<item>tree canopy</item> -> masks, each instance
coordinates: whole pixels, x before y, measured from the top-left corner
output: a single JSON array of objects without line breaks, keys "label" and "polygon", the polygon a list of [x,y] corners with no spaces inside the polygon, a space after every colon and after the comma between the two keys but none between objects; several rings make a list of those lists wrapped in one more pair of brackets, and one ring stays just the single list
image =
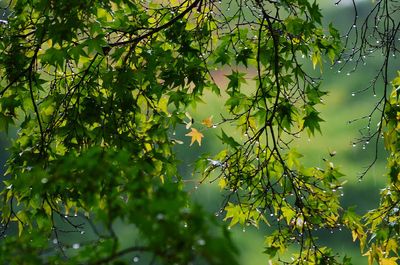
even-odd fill
[{"label": "tree canopy", "polygon": [[[193,172],[200,172],[202,181],[217,181],[224,195],[220,213],[230,227],[237,225],[270,226],[274,230],[265,238],[265,254],[280,264],[352,264],[348,257],[339,255],[317,241],[318,230],[348,229],[371,263],[396,264],[399,258],[400,147],[400,74],[392,81],[388,79],[391,60],[398,53],[400,21],[398,1],[384,0],[371,4],[371,13],[361,22],[354,2],[354,22],[344,36],[331,24],[325,25],[318,3],[305,0],[266,1],[262,0],[242,1],[181,0],[169,1],[10,0],[3,9],[7,14],[0,22],[0,130],[18,129],[11,146],[0,199],[1,223],[0,261],[5,264],[124,264],[140,262],[146,264],[237,264],[237,249],[231,241],[228,228],[190,199],[181,175],[175,147],[189,136],[192,148],[205,140],[202,132],[212,129],[218,131],[218,138],[224,146],[217,155],[200,154]],[[340,68],[345,64],[359,65],[374,51],[381,52],[385,62],[370,86],[375,90],[383,90],[382,97],[366,119],[378,114],[380,125],[360,136],[359,142],[383,140],[388,154],[387,186],[381,193],[381,204],[362,217],[340,205],[340,191],[344,183],[342,175],[332,161],[327,160],[324,168],[306,167],[300,162],[301,155],[290,143],[305,133],[311,136],[321,131],[322,118],[317,108],[327,93],[320,88],[321,76],[325,62]],[[201,123],[194,121],[187,109],[201,101],[207,91],[218,95],[228,114],[205,117]],[[138,235],[129,242],[123,241],[114,227],[122,222]],[[224,88],[215,82],[214,69],[225,69],[228,82]],[[250,87],[244,85],[250,77],[256,82]],[[182,139],[174,134],[177,129],[185,132]],[[235,129],[234,133],[227,131],[228,125]],[[320,71],[311,71],[307,64]]]}]

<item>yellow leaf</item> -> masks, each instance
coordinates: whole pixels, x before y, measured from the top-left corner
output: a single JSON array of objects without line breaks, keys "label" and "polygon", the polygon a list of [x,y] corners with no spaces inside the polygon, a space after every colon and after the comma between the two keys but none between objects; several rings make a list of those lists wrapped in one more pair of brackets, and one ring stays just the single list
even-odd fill
[{"label": "yellow leaf", "polygon": [[322,63],[321,54],[318,52],[314,52],[312,56],[312,61],[313,67],[315,70],[317,63],[320,67],[322,71]]},{"label": "yellow leaf", "polygon": [[379,263],[381,265],[397,265],[397,261],[396,263],[397,258],[395,257],[391,257],[393,258],[382,258]]},{"label": "yellow leaf", "polygon": [[367,256],[368,258],[368,265],[372,265],[374,260],[373,253],[372,255],[371,250],[368,251],[361,256]]},{"label": "yellow leaf", "polygon": [[165,98],[161,98],[158,103],[158,108],[163,112],[167,114],[169,114],[168,111],[168,99],[164,97]]},{"label": "yellow leaf", "polygon": [[388,240],[386,244],[386,251],[384,252],[389,253],[391,252],[389,251],[393,251],[394,253],[398,252],[396,251],[398,247],[397,241],[394,239],[392,238]]},{"label": "yellow leaf", "polygon": [[354,230],[352,230],[352,238],[354,243],[358,237],[358,235],[356,231]]},{"label": "yellow leaf", "polygon": [[301,41],[301,39],[299,38],[294,37],[293,36],[292,41],[294,44],[299,44]]},{"label": "yellow leaf", "polygon": [[202,124],[209,128],[211,128],[213,125],[212,120],[213,116],[211,114],[211,116],[203,120],[202,119]]},{"label": "yellow leaf", "polygon": [[251,128],[255,130],[256,130],[257,127],[256,120],[254,117],[249,117],[248,119],[248,123],[250,127]]},{"label": "yellow leaf", "polygon": [[219,186],[221,190],[225,188],[228,182],[227,181],[225,178],[220,178],[219,183],[218,181],[218,186]]},{"label": "yellow leaf", "polygon": [[198,142],[199,146],[201,146],[201,141],[204,136],[203,134],[196,129],[195,128],[191,128],[191,132],[186,134],[185,136],[190,136],[191,138],[191,142],[190,146],[191,145],[196,141]]},{"label": "yellow leaf", "polygon": [[21,237],[23,230],[24,227],[22,222],[18,222],[18,233],[19,237]]}]

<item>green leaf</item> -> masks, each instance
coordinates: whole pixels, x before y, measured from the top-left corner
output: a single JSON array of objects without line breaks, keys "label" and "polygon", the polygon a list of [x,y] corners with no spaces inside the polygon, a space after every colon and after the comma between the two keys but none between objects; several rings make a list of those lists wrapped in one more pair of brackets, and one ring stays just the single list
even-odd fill
[{"label": "green leaf", "polygon": [[240,50],[236,56],[236,61],[238,64],[241,63],[246,67],[248,67],[248,60],[253,56],[253,52],[252,49],[246,47],[241,50]]},{"label": "green leaf", "polygon": [[287,154],[286,162],[288,167],[291,169],[298,168],[300,168],[300,163],[299,159],[304,156],[303,155],[299,153],[296,149],[292,148]]},{"label": "green leaf", "polygon": [[40,59],[43,64],[48,64],[61,67],[61,69],[64,65],[65,61],[67,57],[67,53],[65,49],[57,49],[53,47],[49,48],[49,50],[48,48],[44,54],[39,56]]},{"label": "green leaf", "polygon": [[12,117],[4,115],[3,113],[0,113],[0,131],[6,131],[4,132],[8,133],[9,127],[10,124],[14,124],[14,122],[12,118]]},{"label": "green leaf", "polygon": [[231,90],[232,91],[227,93],[231,93],[231,95],[238,91],[240,88],[242,83],[246,83],[245,76],[246,75],[245,73],[241,73],[233,70],[231,74],[226,76],[229,80],[227,90]]},{"label": "green leaf", "polygon": [[240,145],[239,143],[235,141],[233,137],[226,135],[224,131],[222,130],[221,129],[222,135],[223,136],[219,137],[222,141],[222,142],[227,144],[231,147],[235,149],[237,149]]},{"label": "green leaf", "polygon": [[304,128],[307,128],[307,130],[310,134],[314,135],[314,134],[316,130],[320,132],[321,134],[320,123],[320,122],[325,121],[319,117],[319,112],[314,109],[314,108],[310,106],[306,106],[306,115],[304,118]]}]

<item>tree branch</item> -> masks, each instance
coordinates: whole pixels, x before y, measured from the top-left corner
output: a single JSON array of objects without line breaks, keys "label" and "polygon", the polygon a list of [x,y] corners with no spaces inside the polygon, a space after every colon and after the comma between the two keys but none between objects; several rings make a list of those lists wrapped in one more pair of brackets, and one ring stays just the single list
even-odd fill
[{"label": "tree branch", "polygon": [[157,27],[145,34],[129,40],[119,42],[111,43],[109,45],[110,47],[121,46],[128,44],[137,43],[146,38],[160,31],[169,27],[182,18],[193,9],[200,3],[201,3],[201,0],[195,0],[192,4],[187,7],[184,11],[172,19],[168,22],[158,27]]}]

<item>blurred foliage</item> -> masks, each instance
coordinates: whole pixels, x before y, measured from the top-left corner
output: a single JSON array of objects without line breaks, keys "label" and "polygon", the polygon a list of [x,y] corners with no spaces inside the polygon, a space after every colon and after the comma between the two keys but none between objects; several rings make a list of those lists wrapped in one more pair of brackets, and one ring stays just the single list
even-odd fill
[{"label": "blurred foliage", "polygon": [[[314,264],[351,264],[350,258],[338,255],[318,240],[319,232],[348,228],[371,263],[396,264],[398,257],[399,154],[399,76],[392,82],[393,92],[389,93],[388,65],[392,54],[397,52],[395,37],[398,31],[393,13],[379,10],[391,7],[391,1],[377,2],[370,16],[380,18],[371,29],[367,18],[355,40],[361,39],[362,46],[356,43],[348,54],[352,24],[343,43],[339,32],[331,23],[324,28],[319,5],[304,0],[284,1],[209,1],[197,0],[175,1],[36,1],[16,0],[2,8],[9,13],[0,23],[0,129],[7,132],[11,126],[19,129],[10,149],[6,175],[1,191],[1,232],[0,259],[5,264],[124,264],[135,262],[146,264],[237,264],[237,249],[233,246],[228,230],[235,225],[269,227],[263,248],[273,263]],[[332,64],[364,61],[364,55],[382,49],[383,66],[371,86],[374,92],[379,81],[383,81],[385,91],[369,116],[377,115],[381,125],[362,134],[359,143],[384,137],[389,156],[388,187],[382,190],[380,207],[361,217],[351,208],[346,210],[340,203],[343,175],[330,159],[325,159],[322,166],[308,166],[301,161],[303,154],[291,145],[304,132],[310,137],[321,132],[322,119],[318,108],[327,92],[321,88],[319,76],[311,76],[307,63],[322,73],[326,60]],[[191,199],[185,183],[186,179],[178,171],[177,147],[186,137],[174,134],[183,127],[193,149],[207,140],[208,130],[220,128],[218,137],[223,146],[214,156],[202,152],[191,171],[201,172],[202,181],[216,181],[224,197],[217,215],[224,215],[228,229]],[[195,122],[189,111],[203,100],[206,90],[217,95],[227,109],[226,113],[202,117],[202,123]],[[130,240],[121,237],[115,226],[121,222],[137,234]],[[212,71],[216,68],[226,69],[227,86],[218,85]],[[377,39],[376,43],[366,42],[368,34]],[[71,242],[65,235],[82,235]]]}]

